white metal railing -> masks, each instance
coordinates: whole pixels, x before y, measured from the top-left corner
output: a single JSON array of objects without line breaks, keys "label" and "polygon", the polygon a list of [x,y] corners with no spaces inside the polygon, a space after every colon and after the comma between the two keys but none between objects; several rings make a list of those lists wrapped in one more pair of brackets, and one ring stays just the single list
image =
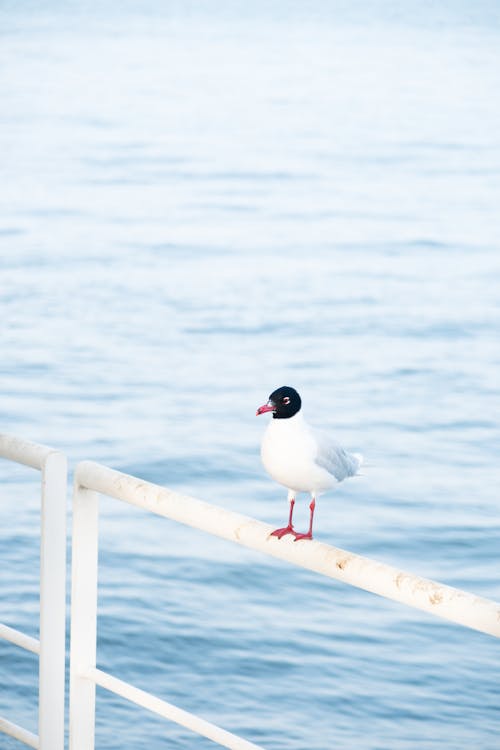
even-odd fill
[{"label": "white metal railing", "polygon": [[97,579],[98,559],[98,493],[110,496],[179,522],[383,596],[496,637],[500,637],[500,606],[494,602],[454,588],[401,571],[391,566],[315,541],[297,544],[288,539],[280,540],[269,535],[273,527],[256,520],[201,501],[89,461],[84,461],[76,467],[73,507],[73,527],[70,692],[70,750],[94,750],[95,688],[96,684],[156,713],[234,750],[256,750],[256,746],[121,680],[96,668]]},{"label": "white metal railing", "polygon": [[[70,671],[70,750],[93,750],[95,725],[95,688],[96,684],[172,721],[233,750],[263,750],[257,746],[217,726],[112,676],[96,668],[97,588],[98,558],[98,491],[131,502],[132,493],[120,492],[121,483],[131,484],[152,490],[155,494],[169,491],[91,462],[82,462],[76,468],[73,501],[71,624]],[[147,502],[136,502],[137,506],[148,507]]]},{"label": "white metal railing", "polygon": [[39,655],[39,691],[38,736],[4,718],[0,718],[0,730],[32,747],[41,750],[64,750],[65,628],[66,566],[66,515],[67,461],[63,454],[48,447],[30,442],[10,435],[0,434],[0,456],[11,461],[29,466],[41,472],[40,611],[39,640],[5,625],[0,625],[0,636],[18,646]]}]

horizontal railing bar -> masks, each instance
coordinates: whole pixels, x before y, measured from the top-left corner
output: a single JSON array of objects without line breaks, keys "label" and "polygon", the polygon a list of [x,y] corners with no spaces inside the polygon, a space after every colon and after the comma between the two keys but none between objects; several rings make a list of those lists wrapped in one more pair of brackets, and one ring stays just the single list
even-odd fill
[{"label": "horizontal railing bar", "polygon": [[99,669],[92,668],[84,675],[96,684],[146,709],[213,741],[224,747],[230,748],[230,750],[263,750],[262,748],[237,736],[191,713],[177,707],[147,692],[137,688]]},{"label": "horizontal railing bar", "polygon": [[0,637],[24,649],[32,652],[36,654],[40,654],[40,641],[15,629],[0,623]]},{"label": "horizontal railing bar", "polygon": [[75,478],[79,485],[116,498],[163,516],[285,561],[432,614],[495,637],[500,637],[500,605],[490,600],[398,569],[392,566],[317,541],[293,542],[290,537],[280,540],[270,535],[272,527],[257,520],[170,490],[90,461],[83,461],[76,467]]},{"label": "horizontal railing bar", "polygon": [[55,452],[54,449],[25,440],[13,435],[0,433],[0,456],[8,460],[25,465],[29,466],[35,469],[41,470],[48,455]]},{"label": "horizontal railing bar", "polygon": [[39,747],[39,740],[38,736],[7,720],[0,717],[0,731],[16,739],[33,748],[38,749]]}]

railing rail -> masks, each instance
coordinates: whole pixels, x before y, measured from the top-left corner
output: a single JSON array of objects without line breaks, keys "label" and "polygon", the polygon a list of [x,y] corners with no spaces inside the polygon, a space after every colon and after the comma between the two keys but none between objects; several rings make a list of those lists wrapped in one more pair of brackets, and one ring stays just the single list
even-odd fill
[{"label": "railing rail", "polygon": [[[467,592],[401,571],[394,567],[316,541],[295,543],[288,539],[279,540],[269,535],[273,527],[256,520],[201,501],[92,462],[84,461],[76,467],[73,509],[73,548],[70,689],[70,750],[94,750],[95,688],[98,684],[228,747],[237,750],[255,746],[124,682],[96,668],[97,576],[98,530],[98,493],[107,495],[184,524],[388,598],[496,637],[500,637],[500,606],[494,602]],[[196,722],[201,722],[221,733],[216,740]]]},{"label": "railing rail", "polygon": [[145,691],[139,689],[101,670],[93,669],[89,671],[88,678],[100,686],[127,699],[132,702],[193,731],[223,746],[237,750],[263,750],[257,746],[191,713],[177,707]]},{"label": "railing rail", "polygon": [[3,624],[0,624],[0,638],[7,640],[16,645],[35,654],[39,655],[40,651],[40,641],[17,630]]},{"label": "railing rail", "polygon": [[39,655],[39,691],[38,736],[4,718],[0,719],[0,732],[5,733],[38,750],[63,750],[64,746],[65,609],[66,585],[66,513],[67,461],[63,454],[48,447],[27,441],[11,435],[0,434],[0,457],[41,471],[40,589],[40,641],[6,625],[0,625],[0,637],[22,648]]}]

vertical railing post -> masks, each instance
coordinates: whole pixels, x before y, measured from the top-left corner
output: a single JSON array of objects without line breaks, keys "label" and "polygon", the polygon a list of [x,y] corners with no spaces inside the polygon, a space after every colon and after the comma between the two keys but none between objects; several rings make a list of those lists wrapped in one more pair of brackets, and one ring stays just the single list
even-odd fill
[{"label": "vertical railing post", "polygon": [[95,668],[96,662],[97,588],[98,564],[98,505],[99,497],[97,493],[80,486],[75,482],[73,498],[72,573],[70,670],[70,750],[94,750],[95,718],[95,683],[87,677],[89,669]]},{"label": "vertical railing post", "polygon": [[38,718],[40,750],[64,750],[65,659],[66,577],[66,505],[67,461],[65,455],[55,451],[47,455],[42,465],[40,569],[40,637],[39,674],[39,709]]}]

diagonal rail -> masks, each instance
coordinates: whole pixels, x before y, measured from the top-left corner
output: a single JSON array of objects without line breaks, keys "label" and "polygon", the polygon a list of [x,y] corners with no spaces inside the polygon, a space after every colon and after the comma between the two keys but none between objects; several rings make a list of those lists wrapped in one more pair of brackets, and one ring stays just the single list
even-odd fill
[{"label": "diagonal rail", "polygon": [[98,685],[144,708],[191,730],[225,747],[235,750],[262,750],[262,748],[235,735],[191,713],[181,709],[147,692],[137,688],[101,670],[91,669],[88,677]]},{"label": "diagonal rail", "polygon": [[39,737],[14,723],[0,717],[0,732],[6,734],[36,750],[40,750]]},{"label": "diagonal rail", "polygon": [[36,654],[40,654],[40,641],[18,630],[0,623],[0,638],[4,639],[24,649]]},{"label": "diagonal rail", "polygon": [[160,515],[321,574],[495,637],[500,637],[500,605],[493,601],[459,589],[421,577],[389,565],[315,540],[297,544],[289,538],[280,540],[270,536],[272,527],[257,520],[170,490],[90,461],[78,464],[75,476],[78,484],[145,509]]}]

